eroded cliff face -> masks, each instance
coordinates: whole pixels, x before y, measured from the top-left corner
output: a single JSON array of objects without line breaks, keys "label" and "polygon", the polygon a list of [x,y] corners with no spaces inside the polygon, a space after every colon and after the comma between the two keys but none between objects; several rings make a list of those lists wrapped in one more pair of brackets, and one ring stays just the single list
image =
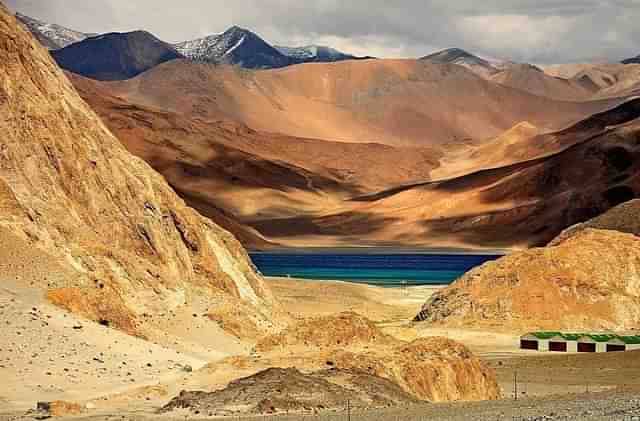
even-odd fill
[{"label": "eroded cliff face", "polygon": [[609,230],[583,228],[554,242],[552,246],[514,253],[496,261],[488,263],[468,273],[449,287],[433,295],[416,317],[416,321],[425,321],[436,324],[458,326],[488,326],[512,330],[551,329],[627,329],[638,326],[640,322],[640,238],[632,234]]},{"label": "eroded cliff face", "polygon": [[4,6],[0,5],[0,131],[3,135],[0,141],[0,224],[55,257],[62,258],[81,276],[65,283],[57,282],[44,285],[52,302],[96,320],[106,320],[131,333],[142,334],[138,329],[141,316],[167,311],[186,304],[194,297],[209,297],[213,306],[232,303],[235,308],[246,309],[245,316],[262,329],[270,329],[274,302],[262,279],[255,273],[245,252],[233,236],[185,205],[163,178],[142,161],[129,154],[83,101],[43,47],[20,25]]}]

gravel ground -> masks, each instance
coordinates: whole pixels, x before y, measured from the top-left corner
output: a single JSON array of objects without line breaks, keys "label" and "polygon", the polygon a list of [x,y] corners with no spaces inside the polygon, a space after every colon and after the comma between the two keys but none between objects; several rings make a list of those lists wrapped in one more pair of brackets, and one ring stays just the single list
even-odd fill
[{"label": "gravel ground", "polygon": [[[262,417],[229,417],[224,419],[236,421],[308,421],[405,421],[439,420],[446,421],[491,421],[496,420],[529,421],[563,420],[580,421],[612,420],[621,421],[640,421],[640,393],[620,393],[608,392],[600,393],[562,396],[539,399],[507,400],[486,402],[430,405],[352,413],[350,417],[344,412],[331,412],[316,414]],[[154,420],[183,421],[193,419],[205,420],[182,410],[166,415],[160,415],[149,413],[123,413],[73,417],[73,421],[114,421],[118,420],[149,421]],[[33,420],[34,414],[0,414],[0,421]]]}]

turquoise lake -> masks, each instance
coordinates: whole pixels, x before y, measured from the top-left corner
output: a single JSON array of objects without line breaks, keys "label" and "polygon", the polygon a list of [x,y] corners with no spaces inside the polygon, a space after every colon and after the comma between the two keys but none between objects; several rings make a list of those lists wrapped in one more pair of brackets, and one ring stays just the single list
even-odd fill
[{"label": "turquoise lake", "polygon": [[396,253],[392,254],[376,253],[299,253],[277,252],[262,252],[258,253],[250,253],[251,259],[261,273],[266,276],[289,277],[316,280],[339,280],[388,287],[431,285],[447,285],[468,271],[484,263],[502,257],[497,254],[471,254],[457,253],[453,254],[415,253]]}]

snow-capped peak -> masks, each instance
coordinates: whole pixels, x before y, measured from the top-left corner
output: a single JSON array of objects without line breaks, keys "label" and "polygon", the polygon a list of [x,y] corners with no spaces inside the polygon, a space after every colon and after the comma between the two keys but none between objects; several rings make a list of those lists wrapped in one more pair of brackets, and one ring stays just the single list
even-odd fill
[{"label": "snow-capped peak", "polygon": [[72,30],[56,24],[50,24],[16,12],[16,18],[23,23],[36,38],[46,47],[52,50],[60,49],[72,44],[83,40],[94,35]]},{"label": "snow-capped peak", "polygon": [[307,45],[309,46],[297,47],[275,46],[275,48],[283,54],[294,59],[303,60],[307,61],[317,59],[321,59],[325,61],[333,61],[342,60],[350,58],[354,58],[354,56],[349,55],[327,46],[311,45]]},{"label": "snow-capped peak", "polygon": [[271,45],[254,33],[238,26],[234,26],[220,34],[214,34],[195,40],[174,44],[176,50],[191,60],[210,63],[234,64],[247,68],[255,69],[278,68],[290,65],[311,62],[332,62],[357,58],[329,47],[316,45],[293,48],[281,46],[275,47]]},{"label": "snow-capped peak", "polygon": [[515,63],[507,61],[475,55],[459,48],[449,48],[429,55],[422,58],[422,60],[442,64],[453,64],[465,67],[484,77],[490,76],[508,68],[512,67]]},{"label": "snow-capped peak", "polygon": [[248,36],[253,35],[250,31],[244,29],[237,26],[233,26],[224,32],[219,34],[214,34],[198,39],[175,44],[176,50],[192,60],[201,61],[218,61],[227,56],[240,47],[241,44],[246,40]]}]

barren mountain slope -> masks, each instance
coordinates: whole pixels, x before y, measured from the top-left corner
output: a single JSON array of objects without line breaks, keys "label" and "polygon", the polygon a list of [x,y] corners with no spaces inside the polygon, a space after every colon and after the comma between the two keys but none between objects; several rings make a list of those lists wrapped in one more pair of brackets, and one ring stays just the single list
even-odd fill
[{"label": "barren mountain slope", "polygon": [[331,142],[257,132],[239,124],[226,121],[206,122],[199,119],[190,119],[183,115],[133,104],[110,94],[111,85],[86,79],[76,75],[69,76],[80,93],[127,148],[132,153],[144,159],[167,178],[169,182],[189,204],[233,232],[246,246],[263,247],[268,245],[259,235],[238,223],[246,218],[281,217],[303,213],[324,212],[335,209],[345,198],[429,178],[429,173],[437,164],[441,153],[427,148],[399,148],[378,144]]},{"label": "barren mountain slope", "polygon": [[[542,70],[547,74],[554,77],[565,79],[570,79],[582,72],[599,66],[599,64],[593,63],[572,63],[568,64],[552,65],[542,67]],[[606,65],[604,62],[602,65]]]},{"label": "barren mountain slope", "polygon": [[588,99],[597,91],[597,87],[588,88],[584,85],[577,83],[573,80],[565,79],[548,75],[541,69],[531,65],[525,64],[521,64],[512,66],[502,71],[491,76],[491,80],[506,86],[516,89],[522,90],[540,96],[559,100],[574,101],[579,101]]},{"label": "barren mountain slope", "polygon": [[316,218],[303,217],[258,221],[252,225],[265,235],[283,243],[297,244],[303,241],[322,244],[357,242],[361,244],[407,244],[436,246],[495,247],[522,247],[545,244],[567,227],[593,217],[622,202],[630,200],[640,195],[640,122],[637,118],[640,112],[640,100],[635,100],[606,113],[595,116],[563,132],[534,138],[566,144],[579,139],[578,143],[552,155],[506,166],[481,171],[452,179],[396,188],[355,199],[340,212]]},{"label": "barren mountain slope", "polygon": [[247,311],[241,316],[265,331],[274,325],[274,302],[262,279],[254,272],[245,252],[233,236],[186,206],[161,176],[141,160],[130,155],[81,99],[47,52],[2,6],[0,12],[0,107],[3,117],[0,128],[5,135],[0,146],[0,224],[22,239],[62,260],[81,276],[58,285],[33,285],[47,291],[49,298],[57,305],[94,320],[99,320],[136,335],[153,335],[153,320],[156,315],[179,310],[196,298],[206,300],[214,308],[226,303]]},{"label": "barren mountain slope", "polygon": [[634,329],[640,322],[640,272],[640,238],[634,235],[613,231],[585,228],[562,237],[548,247],[515,253],[471,271],[446,289],[434,294],[424,306],[417,319],[443,325],[489,325],[512,329],[530,330],[538,328],[551,329]]},{"label": "barren mountain slope", "polygon": [[597,89],[594,98],[605,98],[636,95],[640,92],[640,64],[603,63],[601,64],[581,64],[553,66],[549,68],[545,68],[545,72],[550,75],[570,79],[574,84],[578,84],[588,89]]},{"label": "barren mountain slope", "polygon": [[451,148],[476,140],[482,140],[499,134],[522,121],[528,121],[543,129],[559,129],[612,105],[617,101],[575,103],[556,101],[492,83],[457,65],[441,65],[415,60],[370,60],[306,64],[275,70],[249,71],[227,66],[214,66],[178,61],[162,64],[132,80],[112,85],[113,93],[136,103],[182,113],[188,116],[212,120],[224,118],[243,123],[254,129],[302,137],[352,142],[375,142],[393,145],[427,145]]},{"label": "barren mountain slope", "polygon": [[[484,169],[494,168],[507,165],[537,156],[536,152],[540,153],[539,149],[531,147],[535,144],[533,139],[540,134],[541,130],[528,122],[521,122],[498,136],[475,145],[447,155],[440,161],[439,166],[432,171],[431,178],[436,180],[450,178],[472,173]],[[544,147],[543,152],[550,153],[554,150],[547,151]]]}]

